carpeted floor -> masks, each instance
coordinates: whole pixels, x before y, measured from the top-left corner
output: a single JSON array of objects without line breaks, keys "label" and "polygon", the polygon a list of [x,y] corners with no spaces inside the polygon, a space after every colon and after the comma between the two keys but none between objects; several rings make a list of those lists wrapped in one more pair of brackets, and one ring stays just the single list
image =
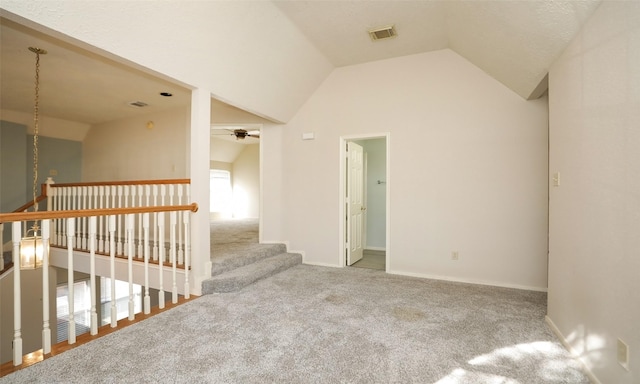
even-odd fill
[{"label": "carpeted floor", "polygon": [[544,322],[546,295],[542,293],[388,275],[382,271],[356,268],[331,268],[300,265],[247,287],[239,292],[204,296],[186,304],[0,379],[1,383],[438,383],[588,383],[579,366],[559,343]]}]

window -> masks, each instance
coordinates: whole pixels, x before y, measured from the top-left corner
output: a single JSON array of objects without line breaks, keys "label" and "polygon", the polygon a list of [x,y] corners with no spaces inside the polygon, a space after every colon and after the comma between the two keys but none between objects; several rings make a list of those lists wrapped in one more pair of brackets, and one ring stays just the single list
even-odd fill
[{"label": "window", "polygon": [[[90,331],[90,323],[91,317],[90,313],[91,307],[91,301],[89,281],[79,281],[74,283],[74,314],[75,332],[76,336]],[[56,297],[57,337],[57,343],[68,340],[69,296],[68,286],[66,283],[57,287]]]},{"label": "window", "polygon": [[[100,288],[101,296],[100,300],[101,310],[101,325],[109,324],[111,321],[111,279],[106,277],[100,277]],[[129,286],[128,282],[116,280],[115,283],[115,299],[117,311],[117,320],[118,320],[128,317],[129,311],[128,307],[129,295]],[[142,309],[142,286],[137,284],[133,284],[133,291],[134,313],[140,313]]]},{"label": "window", "polygon": [[212,169],[210,172],[210,213],[219,213],[222,218],[230,218],[232,215],[233,197],[232,192],[230,172],[225,170],[216,170]]}]

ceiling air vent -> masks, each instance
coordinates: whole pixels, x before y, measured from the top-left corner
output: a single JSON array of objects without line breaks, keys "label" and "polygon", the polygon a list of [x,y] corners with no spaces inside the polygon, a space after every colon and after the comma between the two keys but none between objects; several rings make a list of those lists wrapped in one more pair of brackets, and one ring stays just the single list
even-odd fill
[{"label": "ceiling air vent", "polygon": [[368,31],[368,32],[370,36],[373,41],[390,38],[397,36],[397,33],[394,25],[390,25],[388,26],[387,26],[371,30]]},{"label": "ceiling air vent", "polygon": [[128,103],[129,106],[134,107],[140,108],[148,106],[148,104],[144,102],[140,101],[133,101]]}]

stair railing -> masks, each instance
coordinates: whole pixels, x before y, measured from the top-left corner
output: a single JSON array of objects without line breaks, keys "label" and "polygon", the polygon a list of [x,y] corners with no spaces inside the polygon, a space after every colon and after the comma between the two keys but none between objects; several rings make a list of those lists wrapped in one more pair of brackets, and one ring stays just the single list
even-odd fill
[{"label": "stair railing", "polygon": [[[28,222],[41,221],[42,235],[47,251],[43,264],[43,312],[42,347],[44,355],[51,352],[51,333],[49,317],[49,256],[56,252],[54,248],[66,249],[67,256],[69,311],[68,344],[75,344],[75,326],[73,306],[74,262],[80,251],[88,253],[90,262],[91,322],[90,333],[96,335],[98,327],[96,308],[96,255],[102,263],[108,258],[111,281],[112,297],[115,297],[116,258],[126,258],[129,287],[129,320],[134,320],[133,289],[133,265],[144,263],[144,292],[143,309],[145,314],[150,313],[150,264],[157,264],[159,287],[159,308],[164,308],[164,266],[171,268],[172,303],[178,303],[177,270],[181,269],[184,285],[182,292],[185,298],[189,298],[190,252],[190,212],[197,212],[197,204],[186,205],[189,195],[189,180],[145,181],[114,183],[55,184],[48,179],[46,190],[48,211],[0,213],[0,227],[4,227],[4,223],[11,223],[14,296],[14,317],[13,362],[14,366],[22,364],[21,296],[19,258],[22,233]],[[117,310],[112,300],[111,313],[111,327],[117,327]]]},{"label": "stair railing", "polygon": [[[43,316],[42,347],[44,355],[51,352],[51,333],[49,315],[49,257],[51,251],[47,245],[51,243],[52,223],[58,220],[64,220],[66,239],[68,279],[69,314],[68,343],[73,345],[76,341],[73,304],[74,273],[74,244],[78,244],[77,233],[75,226],[78,222],[87,222],[85,241],[88,249],[90,260],[91,324],[90,331],[93,336],[97,333],[98,323],[96,308],[96,260],[98,237],[97,224],[100,218],[106,223],[107,237],[112,286],[112,293],[115,289],[116,229],[116,221],[120,216],[124,221],[124,231],[128,239],[134,239],[135,219],[140,214],[142,229],[142,249],[144,256],[144,276],[146,289],[144,299],[144,314],[150,313],[149,282],[150,241],[149,237],[150,215],[157,215],[157,224],[160,228],[159,235],[162,240],[164,236],[164,216],[167,212],[170,217],[170,227],[171,237],[169,246],[171,250],[171,262],[173,269],[173,300],[177,302],[176,270],[177,266],[175,231],[177,224],[176,216],[180,213],[184,227],[185,239],[189,239],[189,212],[197,212],[197,204],[187,205],[173,205],[150,207],[133,207],[30,212],[20,212],[0,214],[0,223],[12,223],[12,253],[14,262],[13,275],[14,281],[14,319],[13,362],[14,366],[22,364],[23,353],[22,349],[21,308],[22,307],[19,260],[23,222],[41,221],[42,235],[45,252],[42,269],[43,289]],[[129,241],[127,255],[128,278],[129,286],[129,320],[133,320],[135,316],[133,309],[133,241]],[[189,255],[190,249],[187,241],[184,270],[185,278],[184,296],[189,299]],[[112,300],[111,315],[111,327],[117,327],[115,302]],[[161,289],[159,296],[159,307],[164,308],[164,293]],[[163,273],[162,267],[163,263],[159,263],[160,279]]]}]

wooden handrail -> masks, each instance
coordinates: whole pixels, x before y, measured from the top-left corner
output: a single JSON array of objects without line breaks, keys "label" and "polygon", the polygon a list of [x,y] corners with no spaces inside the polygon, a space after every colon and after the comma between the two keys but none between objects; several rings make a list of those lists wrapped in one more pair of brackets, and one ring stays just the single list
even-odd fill
[{"label": "wooden handrail", "polygon": [[[40,196],[36,197],[36,203],[38,203],[43,200],[47,197],[47,191],[46,184],[41,184],[41,192]],[[21,212],[25,211],[33,206],[34,206],[34,201],[30,201],[12,212]]]},{"label": "wooden handrail", "polygon": [[156,185],[165,184],[190,184],[190,179],[166,179],[162,180],[142,180],[120,181],[87,182],[75,183],[69,183],[51,184],[51,187],[55,188],[58,187],[69,187],[86,186],[90,186],[125,185],[149,185],[158,184]]},{"label": "wooden handrail", "polygon": [[[30,208],[34,206],[34,202],[33,201],[29,201],[31,202],[27,203],[15,210],[14,209],[14,213],[23,212]],[[41,201],[46,199],[48,197],[45,195],[41,195],[36,198],[36,203],[38,203]]]},{"label": "wooden handrail", "polygon": [[197,203],[193,203],[189,205],[160,206],[142,207],[118,208],[95,209],[77,210],[51,211],[26,212],[0,213],[0,223],[24,221],[30,221],[48,219],[55,219],[113,215],[124,214],[146,213],[180,211],[185,211],[198,212],[198,207]]}]

